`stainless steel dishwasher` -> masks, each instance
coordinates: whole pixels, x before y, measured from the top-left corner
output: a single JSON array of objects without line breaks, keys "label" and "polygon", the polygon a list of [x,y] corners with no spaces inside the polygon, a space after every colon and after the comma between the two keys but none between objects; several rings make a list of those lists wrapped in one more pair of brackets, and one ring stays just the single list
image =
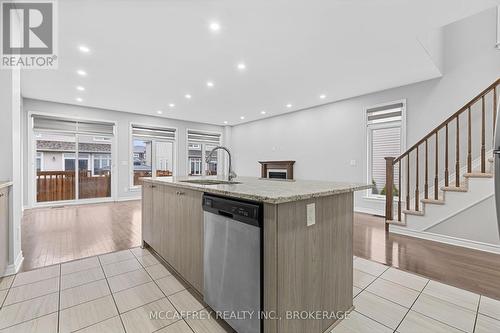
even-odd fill
[{"label": "stainless steel dishwasher", "polygon": [[262,322],[259,317],[262,307],[262,205],[254,202],[236,200],[231,198],[204,194],[203,199],[204,221],[204,301],[219,314],[223,315],[225,321],[239,333],[257,333],[262,331]]}]

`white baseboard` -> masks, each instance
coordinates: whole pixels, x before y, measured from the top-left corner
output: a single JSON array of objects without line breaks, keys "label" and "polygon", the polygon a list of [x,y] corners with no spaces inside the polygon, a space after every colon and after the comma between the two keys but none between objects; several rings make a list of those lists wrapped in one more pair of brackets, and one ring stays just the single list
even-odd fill
[{"label": "white baseboard", "polygon": [[6,269],[3,276],[6,276],[16,274],[19,270],[24,260],[24,257],[22,251],[20,251],[13,264],[9,264]]},{"label": "white baseboard", "polygon": [[113,201],[117,202],[132,201],[141,200],[141,196],[137,196],[139,197],[128,197],[118,198]]},{"label": "white baseboard", "polygon": [[458,238],[444,235],[421,231],[417,231],[413,230],[407,228],[394,225],[389,225],[389,232],[402,235],[423,239],[429,240],[452,245],[478,250],[491,253],[500,254],[500,245],[497,245],[480,242]]}]

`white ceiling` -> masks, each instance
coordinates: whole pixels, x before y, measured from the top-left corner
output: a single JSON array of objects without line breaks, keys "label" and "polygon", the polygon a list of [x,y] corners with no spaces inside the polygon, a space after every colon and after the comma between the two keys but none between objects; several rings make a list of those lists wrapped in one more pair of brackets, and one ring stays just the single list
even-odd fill
[{"label": "white ceiling", "polygon": [[[233,125],[367,93],[437,77],[441,73],[416,38],[421,33],[447,24],[498,4],[498,0],[305,0],[298,1],[270,0],[237,1],[233,0],[135,0],[121,1],[87,0],[59,0],[59,70],[25,70],[22,79],[22,92],[24,97],[153,115],[160,109],[166,117],[223,125],[224,120]],[[220,22],[221,30],[214,34],[208,27],[211,21]],[[82,54],[77,48],[82,44],[90,47],[90,54]],[[244,72],[235,67],[242,60],[248,66]],[[89,75],[82,78],[75,73],[83,68]],[[212,89],[205,86],[208,79],[216,84]],[[78,85],[86,87],[85,93],[75,90]],[[191,101],[184,98],[186,93],[193,95]],[[320,100],[319,94],[325,94],[327,98]],[[175,103],[175,108],[169,108],[168,103]],[[288,103],[293,104],[291,108],[284,107]],[[80,96],[84,102],[75,101]]]}]

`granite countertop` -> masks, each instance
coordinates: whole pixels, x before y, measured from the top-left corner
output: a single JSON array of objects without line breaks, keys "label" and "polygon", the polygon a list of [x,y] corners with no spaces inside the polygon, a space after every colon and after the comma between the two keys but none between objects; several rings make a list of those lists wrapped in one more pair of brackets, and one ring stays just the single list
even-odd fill
[{"label": "granite countertop", "polygon": [[0,181],[0,189],[4,189],[3,188],[11,186],[14,183],[10,181]]},{"label": "granite countertop", "polygon": [[272,180],[259,178],[245,177],[239,177],[232,180],[240,184],[228,184],[206,185],[182,182],[186,180],[203,179],[218,179],[214,177],[158,177],[156,178],[142,178],[143,181],[148,182],[162,184],[170,186],[195,190],[232,197],[262,202],[274,204],[296,201],[312,198],[326,196],[367,189],[373,187],[371,185],[355,183],[335,182],[316,181],[296,180],[292,181],[286,180]]}]

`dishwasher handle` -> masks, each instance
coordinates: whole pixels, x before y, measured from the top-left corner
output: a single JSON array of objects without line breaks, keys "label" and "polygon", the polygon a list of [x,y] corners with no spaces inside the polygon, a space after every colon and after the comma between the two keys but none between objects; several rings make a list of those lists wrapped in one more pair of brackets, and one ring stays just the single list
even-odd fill
[{"label": "dishwasher handle", "polygon": [[222,210],[218,210],[218,215],[219,215],[233,219],[234,215],[228,212]]}]

